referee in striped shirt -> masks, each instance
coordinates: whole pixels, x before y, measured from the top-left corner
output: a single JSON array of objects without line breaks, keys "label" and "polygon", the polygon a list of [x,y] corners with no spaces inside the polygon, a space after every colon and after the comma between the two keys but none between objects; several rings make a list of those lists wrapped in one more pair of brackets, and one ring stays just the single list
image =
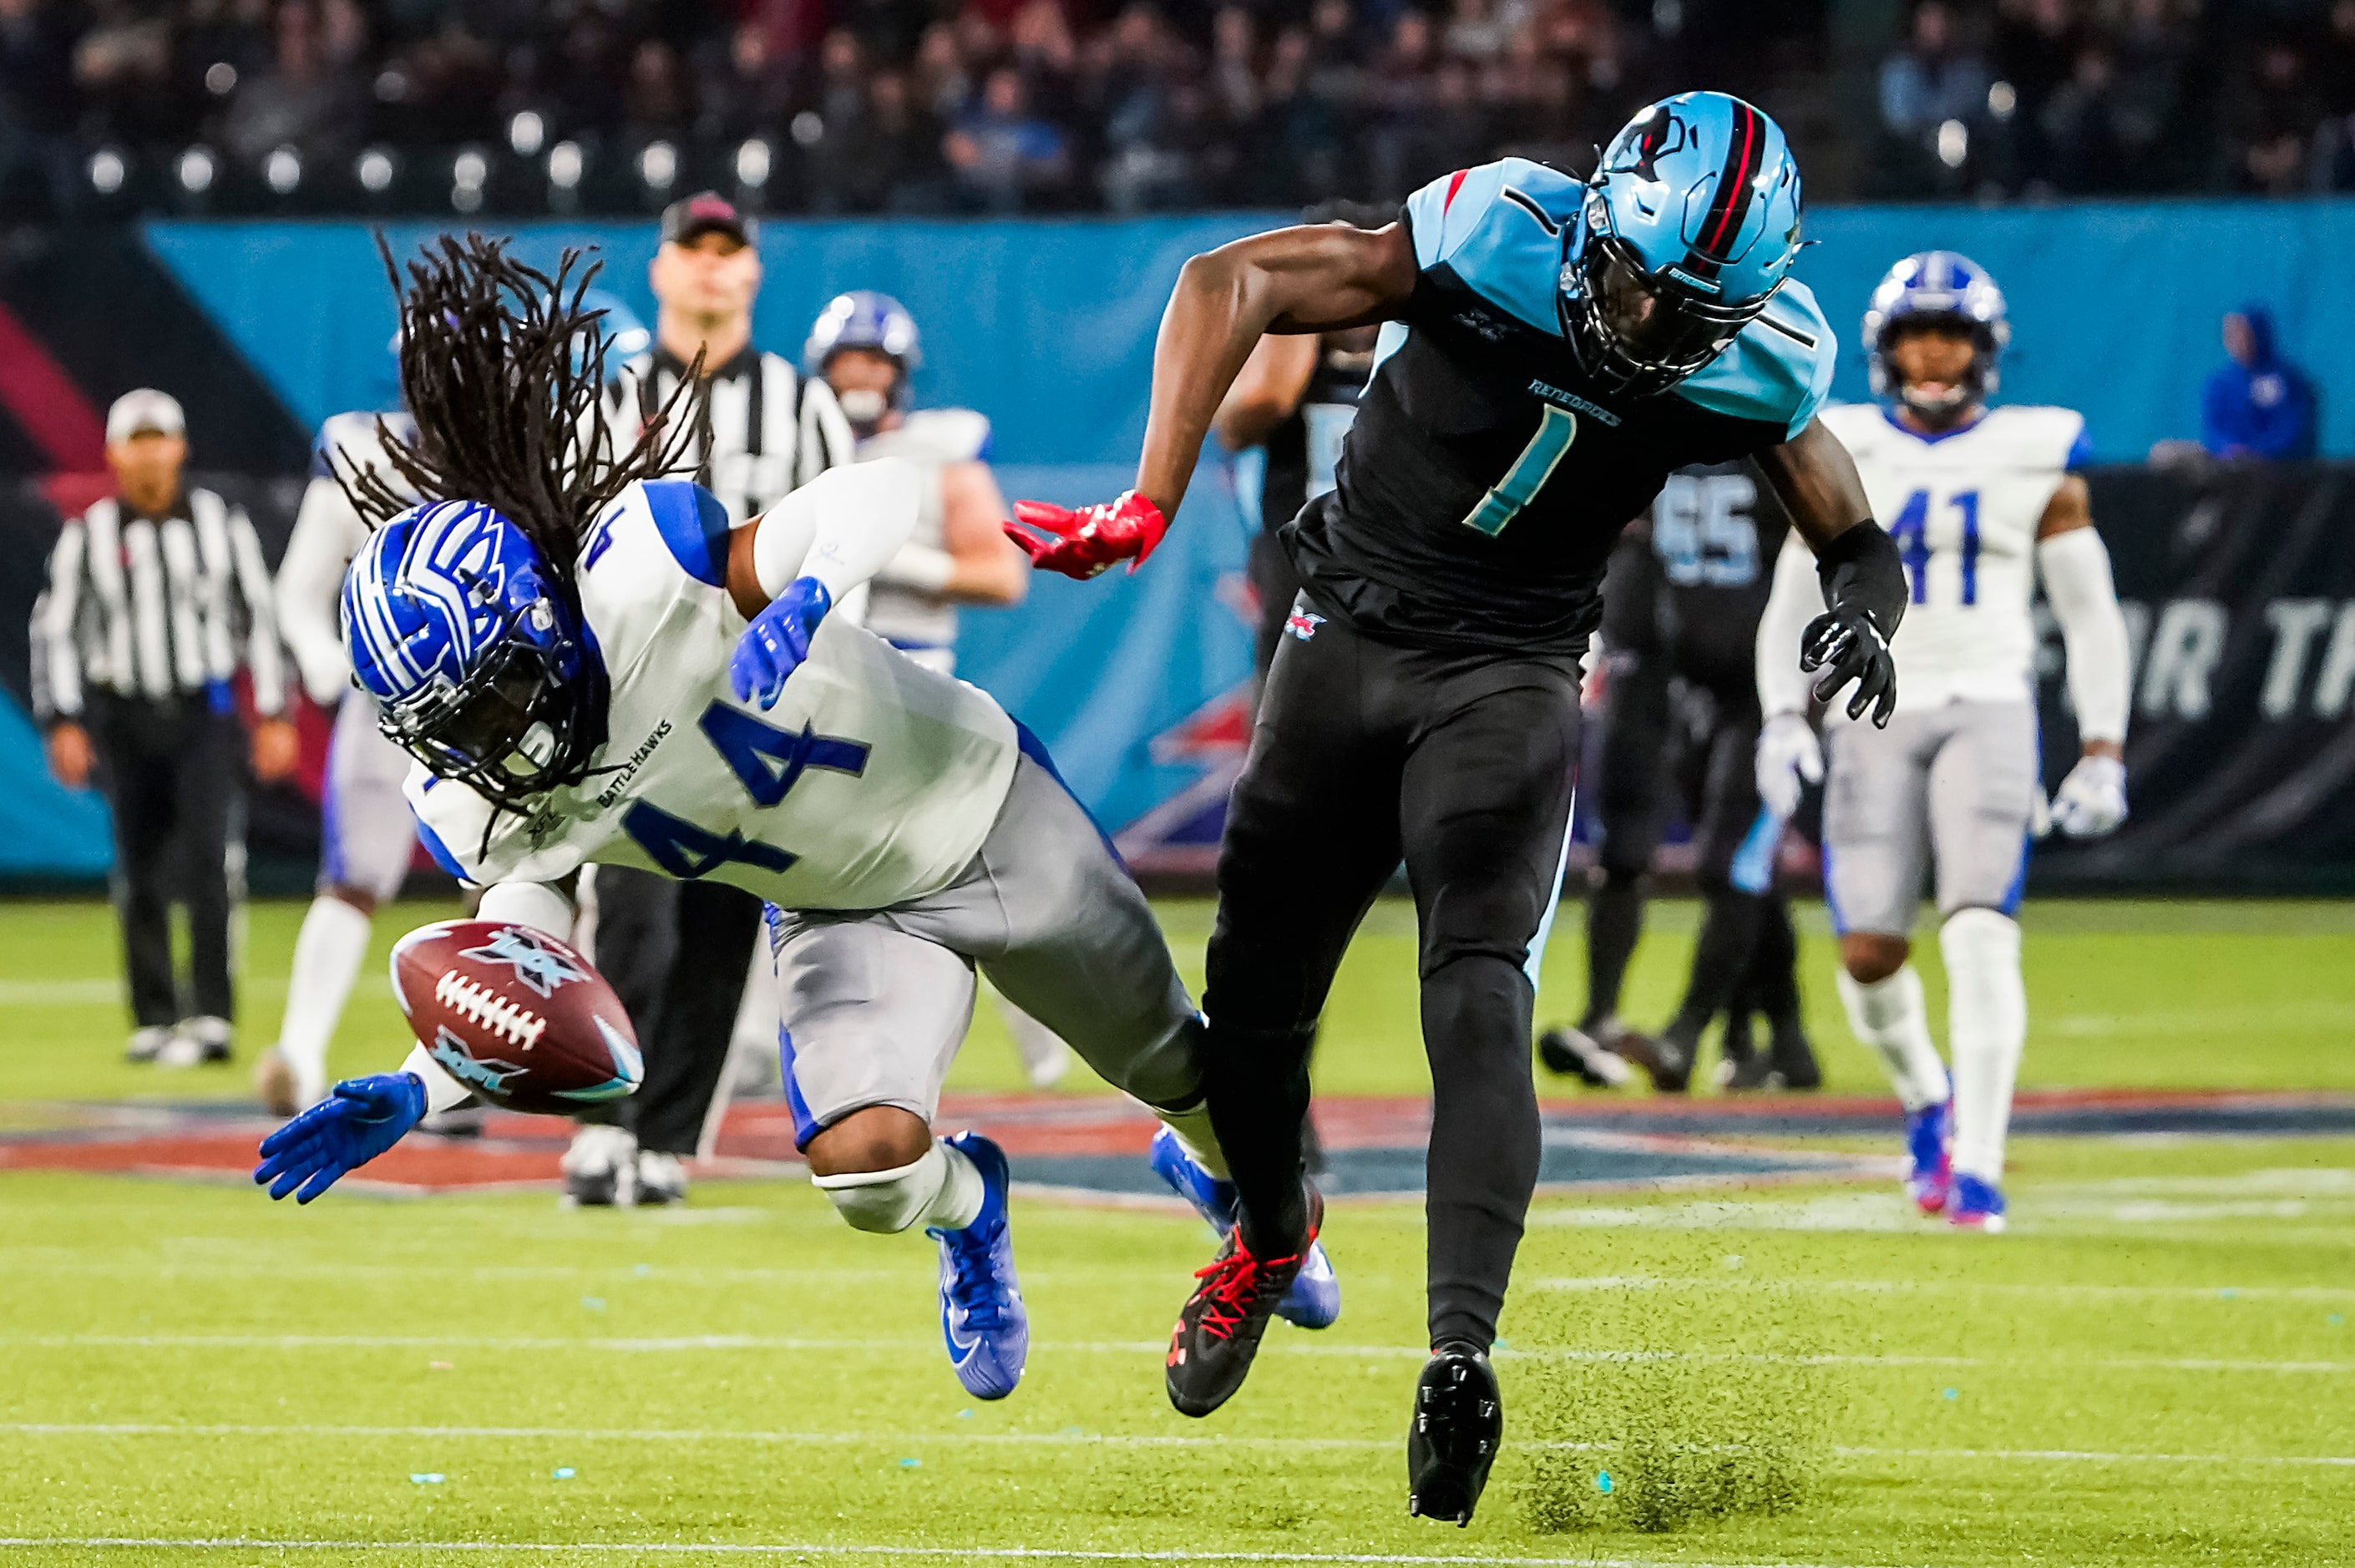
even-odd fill
[{"label": "referee in striped shirt", "polygon": [[[134,1023],[128,1056],[181,1067],[231,1056],[231,913],[241,882],[244,762],[229,683],[241,662],[250,669],[259,722],[250,745],[253,771],[266,781],[292,774],[299,749],[294,726],[282,715],[284,683],[269,571],[250,518],[212,492],[182,484],[187,446],[181,405],[161,391],[139,388],[115,401],[106,421],[106,455],[117,489],[62,528],[34,630],[49,759],[59,781],[76,789],[95,782],[110,801],[115,843],[113,895],[122,928]],[[176,893],[187,910],[190,965],[185,989],[176,980],[168,913]]]},{"label": "referee in striped shirt", "polygon": [[[685,1197],[687,1158],[698,1152],[709,1122],[760,934],[760,899],[723,883],[676,882],[645,871],[601,864],[587,881],[595,960],[630,1012],[645,1051],[646,1075],[639,1092],[615,1107],[620,1126],[584,1126],[565,1160],[567,1199],[575,1203],[667,1203]],[[855,461],[855,435],[825,380],[801,377],[791,361],[752,344],[751,319],[762,276],[754,223],[723,196],[706,191],[672,204],[661,217],[661,243],[648,277],[659,306],[653,347],[630,360],[606,390],[609,428],[619,440],[631,440],[670,397],[700,353],[706,370],[709,418],[680,471],[712,491],[741,526],[826,469]]]}]

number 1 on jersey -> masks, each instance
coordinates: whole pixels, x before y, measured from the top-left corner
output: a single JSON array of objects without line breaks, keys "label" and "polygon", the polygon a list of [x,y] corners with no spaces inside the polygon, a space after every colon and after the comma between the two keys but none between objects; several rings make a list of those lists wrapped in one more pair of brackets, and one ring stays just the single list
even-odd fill
[{"label": "number 1 on jersey", "polygon": [[1579,427],[1575,414],[1547,403],[1536,432],[1512,465],[1462,522],[1487,537],[1497,537],[1539,493],[1571,446]]}]

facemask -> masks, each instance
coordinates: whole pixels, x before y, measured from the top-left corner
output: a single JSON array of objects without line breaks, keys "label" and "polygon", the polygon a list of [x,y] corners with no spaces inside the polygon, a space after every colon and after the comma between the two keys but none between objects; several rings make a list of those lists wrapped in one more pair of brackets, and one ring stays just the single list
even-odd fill
[{"label": "facemask", "polygon": [[863,432],[871,432],[889,411],[890,402],[886,393],[869,388],[856,388],[840,392],[837,396],[839,407],[849,423]]}]

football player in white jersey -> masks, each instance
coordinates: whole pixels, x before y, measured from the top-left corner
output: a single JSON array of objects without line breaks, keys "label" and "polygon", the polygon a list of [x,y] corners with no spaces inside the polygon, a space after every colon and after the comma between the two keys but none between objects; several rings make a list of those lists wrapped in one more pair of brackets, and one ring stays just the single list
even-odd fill
[{"label": "football player in white jersey", "polygon": [[[922,359],[915,319],[894,298],[870,291],[852,291],[831,300],[813,324],[804,350],[804,373],[826,381],[858,438],[860,461],[896,456],[916,465],[923,478],[914,534],[870,584],[859,622],[919,662],[949,674],[955,672],[959,605],[1011,607],[1026,597],[1028,560],[1002,532],[1009,510],[986,461],[991,429],[986,417],[970,408],[911,408],[911,376]],[[1050,1030],[1000,998],[1001,1010],[1029,1081],[1041,1088],[1058,1082],[1069,1069],[1070,1051]]]},{"label": "football player in white jersey", "polygon": [[[1891,644],[1900,676],[1897,716],[1885,731],[1829,717],[1824,822],[1825,891],[1842,947],[1841,992],[1854,1033],[1881,1054],[1908,1116],[1908,1192],[1921,1209],[1965,1228],[2001,1229],[2004,1145],[2027,1020],[2017,915],[2030,837],[2046,825],[2033,673],[2036,643],[2030,602],[2040,577],[2062,634],[2082,754],[2049,806],[2050,821],[2074,837],[2111,832],[2127,815],[2123,753],[2129,699],[2128,638],[2079,467],[2087,450],[2083,416],[2064,408],[1988,405],[2009,331],[2002,295],[1984,270],[1954,252],[1928,251],[1901,260],[1876,289],[1863,327],[1874,387],[1890,403],[1827,408],[1821,417],[1853,457],[1873,505],[1904,554],[1913,603]],[[1764,726],[1757,751],[1760,789],[1785,815],[1806,782],[1825,778],[1826,759],[1807,722],[1808,683],[1790,652],[1820,602],[1805,549],[1785,550],[1756,645]],[[1952,1081],[1931,1040],[1921,980],[1907,959],[1915,908],[1933,869],[1949,999]]]},{"label": "football player in white jersey", "polygon": [[[976,967],[1222,1169],[1200,1102],[1199,1022],[1144,898],[1035,740],[983,693],[913,662],[829,609],[867,583],[910,535],[919,498],[916,471],[891,460],[830,471],[744,527],[697,484],[657,480],[673,456],[651,435],[623,458],[565,461],[562,438],[597,398],[602,355],[571,352],[583,323],[562,291],[480,238],[443,241],[410,270],[402,369],[421,439],[389,454],[420,494],[444,498],[400,511],[399,495],[364,481],[363,497],[391,518],[355,559],[345,586],[346,638],[358,682],[379,698],[385,728],[421,761],[407,787],[432,852],[484,894],[482,916],[560,932],[573,918],[566,885],[585,863],[724,880],[766,899],[783,1002],[788,1098],[814,1180],[854,1227],[890,1233],[922,1223],[940,1244],[943,1333],[961,1383],[975,1397],[1003,1398],[1020,1378],[1028,1336],[1007,1226],[1007,1161],[986,1137],[932,1135],[940,1085],[970,1018]],[[391,1144],[421,1116],[468,1093],[419,1048],[398,1072],[351,1081],[266,1140],[257,1180],[307,1199]]]}]

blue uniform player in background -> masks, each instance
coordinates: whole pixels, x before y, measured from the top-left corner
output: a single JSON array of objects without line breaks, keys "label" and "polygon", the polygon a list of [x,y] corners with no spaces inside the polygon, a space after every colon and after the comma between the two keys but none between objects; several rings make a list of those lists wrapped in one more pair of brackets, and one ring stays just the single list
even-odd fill
[{"label": "blue uniform player in background", "polygon": [[1825,697],[1854,683],[1851,709],[1884,718],[1895,694],[1887,644],[1907,601],[1902,567],[1840,444],[1814,421],[1831,379],[1834,341],[1806,289],[1789,281],[1801,226],[1799,175],[1779,128],[1747,102],[1695,92],[1653,104],[1616,136],[1589,180],[1515,158],[1454,174],[1422,189],[1387,228],[1301,227],[1244,239],[1187,263],[1160,328],[1147,431],[1135,489],[1084,510],[1018,503],[1036,566],[1082,577],[1149,555],[1182,497],[1216,408],[1260,337],[1382,323],[1374,370],[1330,491],[1310,502],[1280,535],[1304,585],[1271,670],[1248,762],[1227,815],[1205,997],[1207,1104],[1231,1170],[1241,1218],[1182,1310],[1167,1359],[1167,1391],[1178,1410],[1204,1415],[1236,1392],[1323,1216],[1302,1164],[1307,1052],[1335,969],[1360,917],[1402,858],[1418,904],[1423,1025],[1435,1086],[1428,1171],[1430,1345],[1407,1445],[1412,1512],[1468,1521],[1502,1436],[1501,1398],[1487,1357],[1540,1160],[1529,1043],[1535,972],[1561,874],[1576,752],[1580,655],[1601,613],[1598,588],[1614,541],[1678,467],[1752,457],[1816,555],[1829,610],[1806,628],[1804,652]]}]

